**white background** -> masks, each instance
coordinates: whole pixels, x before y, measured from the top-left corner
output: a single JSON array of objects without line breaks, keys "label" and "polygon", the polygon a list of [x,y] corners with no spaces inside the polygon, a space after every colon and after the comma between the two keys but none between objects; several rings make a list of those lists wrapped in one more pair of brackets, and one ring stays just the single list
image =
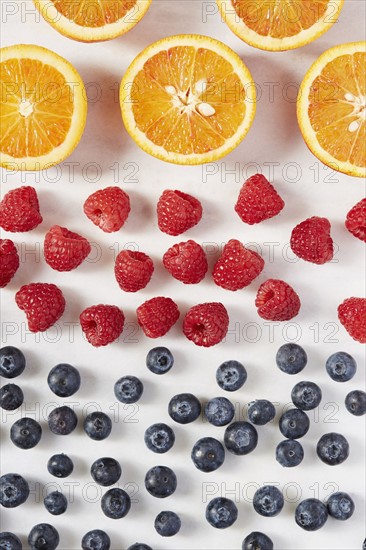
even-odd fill
[{"label": "white background", "polygon": [[[31,233],[10,235],[20,248],[22,265],[10,285],[1,292],[3,344],[20,346],[27,356],[27,369],[18,381],[24,390],[27,404],[13,414],[3,411],[1,463],[2,473],[17,471],[30,481],[33,494],[21,508],[2,511],[2,528],[17,533],[25,545],[28,532],[35,523],[50,522],[60,531],[60,550],[76,550],[84,533],[93,528],[105,529],[111,537],[113,550],[126,548],[138,540],[158,549],[239,549],[245,536],[255,529],[269,534],[277,550],[358,550],[364,540],[364,419],[351,416],[344,408],[345,394],[364,385],[364,348],[349,337],[337,319],[337,306],[347,297],[364,295],[365,245],[346,231],[343,224],[348,210],[365,195],[363,181],[330,171],[315,159],[305,146],[296,122],[295,90],[313,61],[327,48],[340,43],[364,39],[365,3],[359,0],[346,0],[339,22],[317,41],[301,49],[282,53],[266,53],[243,44],[221,21],[218,14],[204,15],[215,9],[215,2],[154,0],[145,18],[129,34],[109,42],[83,45],[61,36],[35,14],[32,2],[2,2],[2,46],[23,42],[47,46],[71,61],[81,74],[92,98],[99,89],[101,98],[90,102],[86,130],[79,145],[68,161],[76,164],[73,178],[67,162],[40,175],[2,172],[2,194],[22,183],[36,186],[44,222]],[[124,130],[116,97],[119,82],[130,62],[146,46],[164,36],[186,32],[206,34],[224,41],[243,57],[261,91],[255,123],[243,143],[226,158],[208,167],[181,167],[166,164],[141,152]],[[243,361],[249,376],[244,388],[230,396],[236,405],[238,420],[250,399],[265,398],[278,402],[276,422],[258,429],[260,442],[254,453],[241,458],[228,453],[224,465],[211,475],[196,471],[189,457],[194,442],[202,436],[223,437],[224,430],[199,421],[187,426],[174,425],[176,444],[170,452],[159,457],[144,448],[143,433],[152,422],[163,421],[173,424],[167,413],[168,400],[177,392],[190,391],[203,401],[223,393],[215,383],[215,370],[221,362],[230,358]],[[248,288],[233,294],[215,286],[209,275],[200,285],[188,287],[174,280],[163,268],[160,257],[171,244],[190,238],[206,245],[211,269],[222,245],[231,237],[260,247],[266,264],[261,276]],[[82,432],[82,421],[74,433],[64,438],[48,433],[46,418],[50,409],[63,401],[52,394],[45,381],[50,368],[60,362],[69,362],[79,368],[83,379],[80,391],[64,403],[74,403],[80,418],[97,406],[115,417],[111,436],[103,442],[93,442]],[[320,384],[324,397],[318,411],[309,413],[312,422],[308,434],[301,441],[305,450],[304,462],[296,469],[284,469],[274,460],[275,447],[282,438],[277,426],[280,411],[289,402],[292,385],[305,378]],[[24,315],[15,306],[14,295],[21,285],[34,281],[52,282],[60,285],[68,305],[56,328],[38,336],[25,332]],[[287,205],[279,216],[254,227],[243,224],[232,208],[245,177],[257,171],[250,163],[257,163],[266,176],[270,176]],[[185,339],[181,332],[182,316],[194,303],[221,300],[230,313],[230,331],[225,342],[211,349],[199,349]],[[329,217],[337,250],[333,261],[323,267],[296,260],[286,246],[294,225],[312,215]],[[56,223],[85,235],[93,244],[93,257],[74,272],[59,274],[46,265],[40,254],[45,232]],[[123,470],[119,486],[137,490],[130,514],[120,521],[108,520],[100,510],[100,495],[88,472],[92,462],[103,455],[119,459]],[[205,213],[200,224],[181,237],[172,238],[157,229],[155,205],[163,189],[176,187],[201,199]],[[132,212],[122,231],[108,236],[92,224],[82,213],[82,204],[90,192],[118,182],[131,196]],[[116,304],[125,311],[127,328],[119,342],[97,350],[85,341],[77,324],[73,333],[68,323],[76,323],[83,308],[98,303]],[[346,523],[329,519],[323,530],[307,534],[294,523],[294,511],[298,500],[316,496],[323,500],[338,488],[351,494],[357,507],[353,517]],[[294,286],[302,299],[302,309],[295,321],[281,325],[262,322],[253,304],[258,285],[269,277],[282,278]],[[112,273],[114,254],[129,243],[153,256],[156,271],[148,287],[135,295],[121,292]],[[180,305],[181,319],[165,338],[153,341],[136,331],[135,308],[145,300],[158,295],[171,296]],[[149,467],[161,463],[175,468],[179,489],[167,500],[154,499],[144,490],[143,478]],[[347,436],[351,450],[349,460],[337,467],[330,467],[319,461],[314,450],[320,436],[334,430]],[[268,520],[256,514],[250,502],[256,486],[274,482],[285,491],[285,507],[279,516]],[[214,530],[204,519],[206,502],[219,494],[236,499],[240,515],[235,525],[226,530]],[[44,437],[35,449],[23,452],[8,440],[11,423],[25,414],[41,420]],[[309,363],[302,373],[291,377],[276,369],[275,352],[285,341],[298,341],[308,351]],[[338,385],[327,376],[324,365],[328,355],[342,349],[355,356],[359,367],[353,381]],[[117,407],[113,392],[114,382],[123,374],[135,374],[143,380],[146,389],[138,407]],[[161,378],[149,372],[144,364],[147,351],[156,344],[170,347],[176,360],[171,372]],[[65,515],[53,518],[43,507],[42,493],[54,489],[53,481],[68,495],[74,482],[74,499]],[[158,537],[153,526],[155,516],[163,509],[174,510],[182,517],[182,531],[170,540]],[[74,474],[61,482],[47,473],[46,460],[56,452],[67,452],[75,463]],[[273,175],[265,163],[277,163]],[[18,12],[6,17],[10,7]],[[98,175],[90,162],[100,166]],[[110,166],[119,166],[119,176]]]}]

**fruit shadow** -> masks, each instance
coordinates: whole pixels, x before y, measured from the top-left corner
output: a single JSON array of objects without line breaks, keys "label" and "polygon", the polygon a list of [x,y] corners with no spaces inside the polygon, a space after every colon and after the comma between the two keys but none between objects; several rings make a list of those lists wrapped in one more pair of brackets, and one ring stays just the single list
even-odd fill
[{"label": "fruit shadow", "polygon": [[135,236],[138,233],[143,233],[150,229],[149,225],[154,220],[154,209],[152,204],[145,195],[128,189],[128,194],[130,198],[131,207],[131,211],[125,224],[119,233],[115,233],[119,240],[126,235],[126,236],[131,235]]}]

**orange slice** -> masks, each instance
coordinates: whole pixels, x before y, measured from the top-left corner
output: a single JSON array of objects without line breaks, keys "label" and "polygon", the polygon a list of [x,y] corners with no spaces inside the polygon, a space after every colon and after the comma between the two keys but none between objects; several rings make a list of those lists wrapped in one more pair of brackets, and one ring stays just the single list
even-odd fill
[{"label": "orange slice", "polygon": [[102,41],[112,39],[125,33],[135,26],[143,18],[149,7],[152,0],[33,0],[36,7],[46,21],[62,34],[73,39],[84,42]]},{"label": "orange slice", "polygon": [[255,100],[255,87],[249,71],[237,54],[224,44],[211,38],[199,35],[179,35],[163,39],[146,48],[130,65],[122,80],[120,91],[121,110],[125,126],[131,136],[142,149],[152,155],[165,161],[180,164],[200,164],[221,158],[237,146],[247,133],[254,119],[256,105]]},{"label": "orange slice", "polygon": [[311,67],[306,74],[299,91],[297,106],[298,122],[305,141],[307,145],[314,155],[327,165],[340,172],[359,177],[366,177],[366,42],[344,44],[334,47],[323,53]]},{"label": "orange slice", "polygon": [[0,165],[9,169],[20,170],[40,170],[58,163],[65,159],[74,149],[78,143],[85,127],[87,108],[86,92],[80,76],[71,64],[53,51],[34,45],[16,45],[0,49],[0,121],[1,125],[0,148]]},{"label": "orange slice", "polygon": [[253,46],[264,50],[279,51],[297,48],[315,40],[329,29],[338,20],[339,14],[343,6],[344,0],[216,0],[223,20],[236,35],[244,41]]}]

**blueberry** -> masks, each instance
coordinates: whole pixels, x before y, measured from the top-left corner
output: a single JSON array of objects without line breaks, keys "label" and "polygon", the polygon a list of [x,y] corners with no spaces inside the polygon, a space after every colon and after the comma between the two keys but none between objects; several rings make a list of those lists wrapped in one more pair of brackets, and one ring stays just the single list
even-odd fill
[{"label": "blueberry", "polygon": [[171,511],[161,511],[155,519],[154,526],[158,534],[164,537],[170,537],[176,535],[179,531],[181,527],[181,521],[179,516],[175,513]]},{"label": "blueberry", "polygon": [[168,467],[164,466],[155,466],[150,469],[146,474],[145,479],[145,487],[148,492],[153,496],[157,498],[165,498],[171,495],[175,492],[177,485],[177,479],[175,474],[173,470]]},{"label": "blueberry", "polygon": [[242,544],[242,550],[273,550],[274,546],[272,540],[266,535],[260,532],[251,532],[244,540]]},{"label": "blueberry", "polygon": [[305,381],[301,381],[296,384],[293,388],[291,393],[291,397],[292,401],[297,408],[303,410],[311,410],[316,408],[319,404],[322,398],[322,392],[319,386],[313,382]]},{"label": "blueberry", "polygon": [[294,467],[298,465],[302,462],[304,455],[304,451],[302,445],[296,440],[288,439],[281,442],[277,445],[276,452],[276,459],[282,467]]},{"label": "blueberry", "polygon": [[366,537],[363,543],[362,550],[366,550]]},{"label": "blueberry", "polygon": [[314,531],[320,529],[324,525],[327,520],[328,516],[327,508],[320,500],[313,498],[309,498],[299,503],[295,511],[295,520],[298,525],[307,531]]},{"label": "blueberry", "polygon": [[288,343],[281,346],[278,350],[276,356],[276,363],[280,370],[287,374],[293,375],[303,370],[307,363],[307,355],[304,349],[300,345],[293,343]]},{"label": "blueberry", "polygon": [[108,517],[112,519],[119,519],[125,517],[128,513],[130,509],[131,505],[131,500],[129,495],[123,490],[119,488],[112,488],[105,493],[102,498],[101,503],[101,507],[104,514]]},{"label": "blueberry", "polygon": [[231,526],[237,519],[238,514],[238,510],[235,504],[232,500],[222,497],[218,497],[211,500],[208,504],[206,508],[206,520],[214,527],[220,529],[227,528]]},{"label": "blueberry", "polygon": [[215,426],[223,426],[229,424],[232,420],[235,414],[235,410],[233,405],[227,398],[223,397],[215,397],[207,402],[205,409],[205,414],[206,418],[209,422]]},{"label": "blueberry", "polygon": [[216,372],[216,379],[217,383],[221,389],[232,392],[236,391],[242,387],[246,381],[247,377],[247,373],[245,367],[239,362],[235,360],[228,360],[219,366]]},{"label": "blueberry", "polygon": [[74,467],[72,460],[68,456],[64,454],[55,454],[48,460],[47,467],[49,473],[54,476],[60,478],[65,478],[69,476],[72,472]]},{"label": "blueberry", "polygon": [[225,456],[225,450],[222,444],[217,439],[210,437],[204,437],[196,442],[191,453],[191,458],[196,468],[204,472],[211,472],[218,469],[224,462]]},{"label": "blueberry", "polygon": [[44,504],[49,513],[53,515],[61,515],[66,511],[68,504],[67,498],[59,491],[53,491],[44,498]]},{"label": "blueberry", "polygon": [[170,450],[174,444],[175,440],[175,436],[174,432],[171,427],[163,423],[158,423],[150,426],[145,432],[144,439],[145,443],[149,450],[159,454],[164,453]]},{"label": "blueberry", "polygon": [[39,442],[42,436],[42,429],[40,424],[36,420],[26,417],[24,417],[14,423],[11,427],[10,434],[11,441],[18,447],[22,449],[30,449],[36,446]]},{"label": "blueberry", "polygon": [[337,465],[342,463],[348,458],[349,454],[349,446],[348,442],[344,436],[337,433],[332,432],[323,435],[318,442],[316,449],[317,454],[320,459],[325,463],[329,465]]},{"label": "blueberry", "polygon": [[281,492],[277,487],[271,485],[267,485],[260,488],[255,492],[253,500],[253,506],[256,512],[261,515],[267,517],[272,517],[278,515],[281,511],[284,505],[284,500],[283,496]]},{"label": "blueberry", "polygon": [[70,407],[66,406],[62,406],[56,408],[51,411],[48,417],[48,425],[50,429],[54,434],[59,435],[67,435],[74,431],[78,423],[78,419],[76,414]]},{"label": "blueberry", "polygon": [[22,550],[22,544],[19,538],[14,534],[10,532],[1,532],[0,535],[0,549],[3,550]]},{"label": "blueberry", "polygon": [[110,538],[106,532],[102,530],[96,529],[88,532],[84,535],[81,542],[81,546],[82,550],[109,550],[111,542]]},{"label": "blueberry", "polygon": [[129,404],[137,402],[141,397],[143,393],[143,384],[137,377],[130,375],[119,378],[115,384],[114,388],[114,392],[117,399],[122,403]]},{"label": "blueberry", "polygon": [[326,369],[328,374],[334,381],[341,382],[345,382],[353,378],[355,374],[357,369],[357,365],[355,359],[349,354],[345,352],[336,352],[327,359],[326,364]]},{"label": "blueberry", "polygon": [[19,506],[24,503],[27,499],[30,491],[29,486],[27,482],[21,475],[14,473],[5,474],[0,477],[0,503],[3,507],[8,508],[14,508]]},{"label": "blueberry", "polygon": [[170,401],[168,407],[168,412],[171,418],[178,423],[182,424],[186,424],[194,421],[200,416],[201,412],[201,405],[198,399],[193,395],[189,393],[183,393],[174,396]]},{"label": "blueberry", "polygon": [[112,485],[117,482],[120,478],[122,472],[121,467],[118,461],[112,458],[108,457],[104,457],[94,461],[90,469],[91,475],[95,482],[103,486],[108,486]]},{"label": "blueberry", "polygon": [[58,364],[50,370],[47,380],[49,387],[53,393],[60,397],[69,397],[76,393],[80,389],[81,380],[79,372],[76,368],[68,364]]},{"label": "blueberry", "polygon": [[274,419],[276,412],[274,405],[270,401],[262,399],[251,401],[248,406],[248,418],[250,422],[256,425],[264,425]]},{"label": "blueberry", "polygon": [[60,540],[58,531],[51,525],[46,523],[42,523],[33,527],[30,532],[28,538],[28,543],[31,549],[32,550],[56,550]]},{"label": "blueberry", "polygon": [[99,441],[106,439],[110,435],[112,428],[112,422],[109,416],[101,411],[96,411],[91,413],[85,418],[83,426],[85,432],[91,439]]},{"label": "blueberry", "polygon": [[345,405],[348,411],[355,416],[363,416],[366,412],[366,392],[359,390],[353,390],[346,395],[345,401]]},{"label": "blueberry", "polygon": [[0,376],[10,379],[14,378],[18,376],[23,372],[26,365],[26,361],[23,353],[17,348],[11,346],[7,346],[0,349]]},{"label": "blueberry", "polygon": [[139,542],[135,543],[129,547],[128,548],[127,550],[151,550],[153,549],[149,546],[143,543],[137,543]]},{"label": "blueberry", "polygon": [[148,352],[146,359],[146,364],[148,369],[152,372],[156,374],[161,375],[167,373],[172,367],[174,363],[174,359],[172,353],[168,348],[164,347],[155,347]]},{"label": "blueberry", "polygon": [[231,452],[236,455],[244,455],[250,453],[256,448],[258,440],[258,435],[254,426],[247,422],[242,421],[238,421],[232,423],[226,428],[224,438],[225,447]]},{"label": "blueberry", "polygon": [[6,410],[11,411],[16,409],[20,407],[23,403],[24,399],[24,395],[22,389],[18,385],[14,384],[8,384],[3,386],[0,390],[0,407]]},{"label": "blueberry", "polygon": [[332,517],[339,520],[346,520],[350,518],[354,513],[355,507],[354,503],[352,499],[347,493],[343,492],[336,492],[329,497],[327,501],[327,506],[328,514]]},{"label": "blueberry", "polygon": [[302,437],[308,432],[310,424],[309,418],[306,413],[301,410],[297,409],[290,409],[281,415],[279,422],[279,426],[280,430],[284,437],[291,439],[297,439]]}]

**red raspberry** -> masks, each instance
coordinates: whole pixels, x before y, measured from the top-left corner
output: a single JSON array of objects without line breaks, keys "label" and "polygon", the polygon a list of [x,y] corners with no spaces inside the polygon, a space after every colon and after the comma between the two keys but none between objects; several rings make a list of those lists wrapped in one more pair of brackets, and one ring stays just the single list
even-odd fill
[{"label": "red raspberry", "polygon": [[219,343],[223,340],[227,333],[229,324],[229,317],[226,309],[222,303],[218,302],[211,302],[196,305],[189,310],[185,316],[183,324],[183,332],[187,338],[199,346],[210,347]]},{"label": "red raspberry", "polygon": [[359,202],[348,212],[346,220],[345,225],[349,232],[362,241],[366,242],[366,197]]},{"label": "red raspberry", "polygon": [[282,210],[285,204],[275,189],[264,176],[260,174],[256,174],[248,179],[241,188],[237,202],[235,206],[235,210],[243,222],[252,225],[275,216]]},{"label": "red raspberry", "polygon": [[149,256],[142,252],[127,250],[122,250],[117,256],[115,264],[115,277],[121,289],[127,292],[135,292],[146,287],[152,276],[154,269],[153,262]]},{"label": "red raspberry", "polygon": [[0,239],[0,288],[4,288],[11,280],[15,274],[19,267],[19,256],[14,244],[11,240],[7,239]]},{"label": "red raspberry", "polygon": [[70,231],[66,228],[55,225],[46,233],[44,244],[44,256],[47,263],[52,268],[61,272],[73,270],[81,264],[90,253],[91,247],[88,240],[76,233]]},{"label": "red raspberry", "polygon": [[290,245],[293,252],[299,257],[307,261],[317,264],[323,264],[329,261],[333,258],[333,241],[330,235],[330,230],[331,226],[329,220],[325,218],[315,217],[311,217],[297,225],[292,231]]},{"label": "red raspberry", "polygon": [[195,226],[202,219],[202,206],[199,200],[190,195],[177,190],[165,190],[159,199],[157,206],[158,226],[161,231],[170,235],[176,236]]},{"label": "red raspberry", "polygon": [[351,297],[345,300],[338,308],[338,318],[349,334],[353,339],[361,343],[366,343],[366,298]]},{"label": "red raspberry", "polygon": [[298,314],[301,304],[299,297],[292,287],[282,280],[268,279],[259,287],[256,298],[255,304],[258,309],[259,316],[266,320],[275,321],[283,321],[290,320]]},{"label": "red raspberry", "polygon": [[125,317],[122,311],[117,306],[100,304],[86,308],[80,315],[80,321],[81,327],[89,343],[96,347],[105,346],[114,341],[119,337],[123,330]]},{"label": "red raspberry", "polygon": [[3,198],[0,204],[0,226],[5,230],[11,232],[26,232],[31,230],[38,226],[42,221],[42,217],[40,213],[38,199],[36,191],[33,187],[28,186],[24,186],[9,191]]},{"label": "red raspberry", "polygon": [[97,191],[88,197],[85,202],[83,208],[86,215],[95,225],[99,227],[105,232],[109,233],[117,231],[123,226],[128,217],[130,210],[130,200],[128,194],[120,188],[116,187],[109,187]]},{"label": "red raspberry", "polygon": [[22,286],[15,296],[16,302],[19,308],[25,312],[27,319],[30,332],[41,332],[45,331],[50,327],[54,325],[64,312],[65,306],[65,300],[61,290],[55,284],[39,283],[33,283]]},{"label": "red raspberry", "polygon": [[186,284],[193,284],[198,283],[204,278],[208,268],[207,258],[203,249],[201,246],[192,240],[176,244],[167,250],[163,257],[163,263],[165,267],[171,274],[176,279]]},{"label": "red raspberry", "polygon": [[169,331],[179,318],[180,314],[177,304],[170,298],[162,297],[156,297],[146,301],[137,308],[137,319],[139,324],[147,337],[152,338],[157,338],[165,335]]},{"label": "red raspberry", "polygon": [[222,254],[215,264],[213,271],[213,278],[215,283],[219,286],[225,289],[235,291],[243,288],[249,285],[261,272],[264,266],[264,260],[259,254],[244,247],[242,243],[235,239],[231,239],[225,246]]}]

